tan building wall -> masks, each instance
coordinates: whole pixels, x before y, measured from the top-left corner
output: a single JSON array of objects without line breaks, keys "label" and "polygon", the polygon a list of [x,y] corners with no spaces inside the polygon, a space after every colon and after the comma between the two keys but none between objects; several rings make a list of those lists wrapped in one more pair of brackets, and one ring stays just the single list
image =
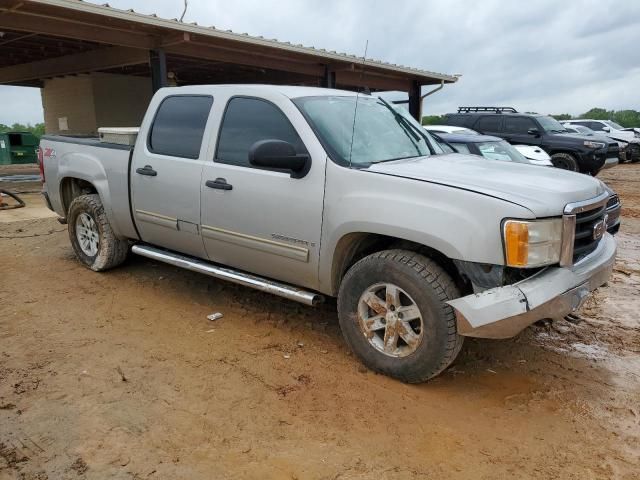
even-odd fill
[{"label": "tan building wall", "polygon": [[91,134],[96,132],[96,115],[94,106],[92,81],[89,75],[58,78],[45,80],[42,91],[42,98],[45,122],[45,132],[52,134]]},{"label": "tan building wall", "polygon": [[97,135],[97,127],[108,126],[116,127],[131,126],[139,126],[152,96],[151,82],[149,78],[97,73],[87,75],[63,77],[46,80],[42,92],[42,97],[45,121],[45,132],[51,134],[76,135]]},{"label": "tan building wall", "polygon": [[97,73],[92,75],[93,81],[93,89],[96,118],[98,127],[106,126],[113,127],[133,127],[140,126],[150,101],[153,96],[151,78]]}]

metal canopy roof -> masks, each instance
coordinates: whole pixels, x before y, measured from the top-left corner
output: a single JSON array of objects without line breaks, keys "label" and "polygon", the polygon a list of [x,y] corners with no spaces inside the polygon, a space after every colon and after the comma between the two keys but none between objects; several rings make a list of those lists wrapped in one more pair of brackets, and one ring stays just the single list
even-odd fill
[{"label": "metal canopy roof", "polygon": [[168,70],[175,74],[179,83],[238,83],[242,82],[285,83],[304,85],[323,85],[328,75],[334,75],[332,84],[344,88],[357,88],[366,85],[372,89],[411,91],[415,86],[457,82],[457,77],[387,63],[346,54],[216,29],[157,17],[113,8],[108,5],[97,5],[79,0],[0,0],[0,83],[38,86],[44,78],[99,71],[149,76],[149,50],[166,51]]}]

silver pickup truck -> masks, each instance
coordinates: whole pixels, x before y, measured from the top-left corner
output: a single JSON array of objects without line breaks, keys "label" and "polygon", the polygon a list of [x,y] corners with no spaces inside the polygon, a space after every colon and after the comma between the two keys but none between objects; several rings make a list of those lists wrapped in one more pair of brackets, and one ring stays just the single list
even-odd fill
[{"label": "silver pickup truck", "polygon": [[252,85],[174,87],[156,92],[133,147],[85,139],[58,136],[43,136],[40,155],[46,201],[68,227],[71,244],[80,262],[97,272],[121,265],[129,252],[313,305],[327,296],[337,297],[338,318],[347,344],[368,367],[408,382],[422,382],[442,372],[458,355],[464,337],[509,338],[539,319],[563,317],[578,308],[590,292],[607,281],[615,261],[616,241],[605,231],[607,193],[600,182],[585,175],[528,165],[488,161],[471,155],[445,154],[431,136],[405,112],[375,97],[330,89]]}]

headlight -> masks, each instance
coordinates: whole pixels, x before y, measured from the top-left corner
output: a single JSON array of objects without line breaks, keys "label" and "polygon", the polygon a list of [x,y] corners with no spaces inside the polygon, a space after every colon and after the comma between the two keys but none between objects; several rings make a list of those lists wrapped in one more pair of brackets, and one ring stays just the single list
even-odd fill
[{"label": "headlight", "polygon": [[605,147],[605,143],[592,141],[584,141],[584,145],[590,148],[597,149],[603,148]]},{"label": "headlight", "polygon": [[628,144],[627,142],[618,141],[617,144],[618,142],[618,147],[621,149],[627,148]]},{"label": "headlight", "polygon": [[504,222],[503,229],[506,264],[511,267],[537,267],[557,263],[560,259],[562,236],[562,219],[555,219],[529,221],[519,220],[508,220]]}]

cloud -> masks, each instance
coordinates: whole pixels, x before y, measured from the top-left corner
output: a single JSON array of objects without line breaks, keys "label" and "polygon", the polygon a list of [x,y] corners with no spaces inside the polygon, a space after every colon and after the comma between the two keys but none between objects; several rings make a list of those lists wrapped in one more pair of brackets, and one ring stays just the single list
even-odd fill
[{"label": "cloud", "polygon": [[[640,108],[640,97],[637,93],[640,75],[640,3],[622,0],[582,0],[559,2],[555,0],[531,0],[527,2],[444,0],[405,0],[401,2],[382,0],[321,1],[277,0],[250,0],[231,2],[224,0],[190,0],[185,21],[297,43],[359,55],[364,54],[365,42],[369,42],[368,57],[444,73],[463,73],[460,81],[429,97],[425,102],[424,113],[437,114],[455,110],[458,105],[510,105],[520,110],[547,113],[581,113],[596,105],[610,109]],[[112,6],[170,18],[180,17],[183,6],[181,0],[110,0]],[[32,122],[42,118],[38,95],[31,95],[21,104],[6,104],[13,94],[0,86],[0,122],[12,121],[13,116],[29,116]]]},{"label": "cloud", "polygon": [[34,124],[43,121],[43,113],[40,90],[33,88],[6,86],[0,85],[0,123],[11,126],[15,123],[28,124]]}]

